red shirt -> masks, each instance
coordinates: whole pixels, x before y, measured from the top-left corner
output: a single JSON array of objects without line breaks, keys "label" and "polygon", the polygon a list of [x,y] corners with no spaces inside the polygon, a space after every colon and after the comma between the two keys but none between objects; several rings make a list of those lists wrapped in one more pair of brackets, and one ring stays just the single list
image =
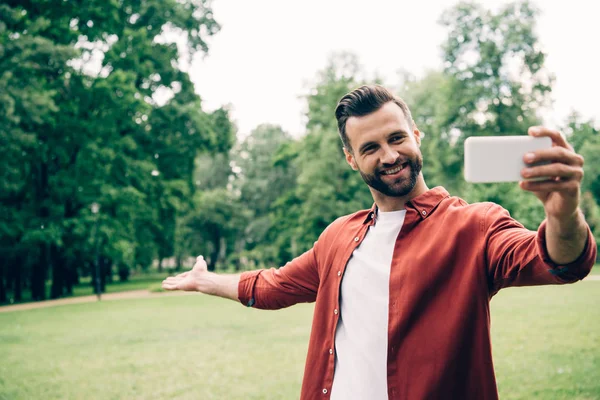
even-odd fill
[{"label": "red shirt", "polygon": [[[527,230],[501,207],[492,203],[468,204],[460,198],[450,196],[444,188],[436,187],[406,203],[406,217],[394,248],[390,276],[387,373],[389,399],[494,399],[498,397],[492,361],[489,300],[503,287],[569,283],[585,278],[595,261],[596,247],[590,230],[584,252],[574,263],[558,266],[550,260],[545,247],[545,221],[536,232]],[[339,316],[340,285],[347,262],[374,222],[375,205],[371,210],[365,210],[339,218],[328,226],[311,249],[279,269],[260,270],[242,273],[238,289],[239,299],[243,304],[263,309],[278,309],[302,302],[316,302],[302,388],[301,399],[329,399],[334,375],[335,332]]]}]

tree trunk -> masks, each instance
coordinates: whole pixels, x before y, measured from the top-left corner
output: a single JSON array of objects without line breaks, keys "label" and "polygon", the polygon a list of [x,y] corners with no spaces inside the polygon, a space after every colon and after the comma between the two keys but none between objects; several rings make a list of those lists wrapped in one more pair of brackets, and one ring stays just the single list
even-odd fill
[{"label": "tree trunk", "polygon": [[129,278],[130,271],[129,267],[125,264],[124,263],[120,263],[118,266],[118,272],[119,278],[121,282],[125,282],[128,281],[128,276]]},{"label": "tree trunk", "polygon": [[100,265],[99,267],[101,282],[101,292],[104,293],[106,292],[107,275],[110,273],[111,261],[111,260],[104,256],[100,256],[99,261]]},{"label": "tree trunk", "polygon": [[113,281],[113,272],[112,268],[113,264],[111,259],[107,258],[105,258],[104,263],[104,270],[103,268],[105,279],[105,283],[112,283]]},{"label": "tree trunk", "polygon": [[[48,270],[47,268],[50,260],[49,247],[50,245],[46,242],[40,242],[40,253],[38,259],[33,262],[30,281],[31,285],[31,290],[32,300],[36,301],[45,300],[46,296],[45,282]],[[46,203],[49,198],[49,177],[48,166],[45,162],[41,162],[39,168],[36,178],[35,194],[38,207],[39,218],[42,224],[42,228],[49,221],[50,213],[50,209]]]},{"label": "tree trunk", "polygon": [[2,261],[0,261],[0,303],[4,303],[8,301],[7,294],[7,287],[6,289],[7,276],[6,272],[8,271],[8,264],[5,257],[2,257]]},{"label": "tree trunk", "polygon": [[182,256],[181,254],[177,254],[176,257],[176,262],[175,271],[180,271],[182,266]]},{"label": "tree trunk", "polygon": [[220,253],[221,237],[219,229],[215,226],[213,229],[213,251],[211,252],[210,261],[207,265],[208,271],[215,271],[218,257]]},{"label": "tree trunk", "polygon": [[94,261],[92,265],[91,272],[91,285],[93,289],[94,294],[98,294],[99,290],[98,289],[99,285],[98,284],[98,280],[102,274],[97,272],[99,272],[100,264],[99,256],[94,258]]},{"label": "tree trunk", "polygon": [[[63,279],[63,293],[67,295],[73,295],[73,286],[76,282],[77,276],[75,257],[72,251],[67,256],[66,249],[73,249],[76,245],[72,229],[68,229],[63,235],[63,252],[61,252],[62,257]],[[64,212],[64,219],[68,220],[77,216],[78,209],[76,207],[73,200],[75,198],[75,193],[73,193],[73,198],[68,198],[65,203]],[[78,153],[78,149],[71,156],[70,165],[74,165]]]},{"label": "tree trunk", "polygon": [[67,265],[65,273],[65,295],[73,295],[73,285],[78,284],[78,279],[77,270],[75,266],[75,263],[73,259],[69,259],[67,262]]},{"label": "tree trunk", "polygon": [[14,301],[19,302],[22,300],[22,275],[23,261],[23,257],[19,255],[14,259],[15,263],[15,268],[13,268],[13,295]]},{"label": "tree trunk", "polygon": [[161,273],[163,272],[163,258],[161,257],[159,257],[158,268],[158,272]]},{"label": "tree trunk", "polygon": [[47,266],[49,258],[49,245],[45,243],[40,243],[41,250],[39,259],[34,262],[33,264],[30,282],[31,284],[31,294],[32,300],[37,301],[45,300],[46,296],[45,282],[46,278]]},{"label": "tree trunk", "polygon": [[50,298],[53,299],[57,299],[63,295],[63,291],[65,280],[65,270],[63,261],[60,255],[60,251],[57,246],[51,244],[50,256],[51,260],[52,278],[52,282]]}]

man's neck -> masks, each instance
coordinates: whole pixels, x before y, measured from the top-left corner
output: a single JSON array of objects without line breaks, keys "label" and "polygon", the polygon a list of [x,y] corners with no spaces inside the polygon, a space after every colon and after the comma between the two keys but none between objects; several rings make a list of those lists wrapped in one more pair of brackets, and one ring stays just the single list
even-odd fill
[{"label": "man's neck", "polygon": [[396,211],[405,209],[406,203],[412,199],[424,193],[429,189],[424,180],[422,175],[420,175],[412,191],[405,196],[399,197],[395,197],[387,196],[376,190],[371,188],[369,188],[372,194],[374,201],[379,209],[383,212]]}]

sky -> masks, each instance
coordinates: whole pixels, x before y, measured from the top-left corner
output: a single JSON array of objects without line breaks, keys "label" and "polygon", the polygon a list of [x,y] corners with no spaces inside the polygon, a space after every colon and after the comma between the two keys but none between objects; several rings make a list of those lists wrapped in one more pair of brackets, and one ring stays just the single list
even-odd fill
[{"label": "sky", "polygon": [[[226,105],[232,110],[231,115],[238,128],[238,136],[246,136],[260,123],[277,124],[296,137],[304,133],[306,104],[302,97],[315,82],[318,71],[324,68],[330,55],[335,52],[348,51],[355,53],[368,76],[378,75],[391,84],[398,83],[398,70],[403,69],[421,78],[428,69],[442,69],[442,56],[440,46],[447,32],[437,23],[443,11],[457,3],[450,0],[405,1],[377,0],[252,0],[213,0],[212,6],[215,18],[222,26],[222,30],[209,40],[209,55],[194,57],[189,73],[207,111]],[[600,126],[600,75],[598,67],[600,63],[600,22],[600,3],[581,0],[538,2],[533,3],[542,11],[536,26],[540,45],[547,55],[546,67],[555,77],[551,107],[543,112],[544,124],[554,128],[561,126],[570,112],[575,109],[587,119],[593,118]],[[478,2],[489,9],[495,9],[509,1],[487,0]]]}]

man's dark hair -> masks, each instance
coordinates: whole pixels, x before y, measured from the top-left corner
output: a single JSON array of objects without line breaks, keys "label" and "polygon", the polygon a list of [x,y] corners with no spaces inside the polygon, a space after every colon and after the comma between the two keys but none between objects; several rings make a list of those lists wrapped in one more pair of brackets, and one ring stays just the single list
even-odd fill
[{"label": "man's dark hair", "polygon": [[378,110],[385,104],[392,101],[400,107],[409,123],[410,128],[413,129],[414,124],[411,113],[406,103],[387,89],[379,85],[364,85],[345,95],[339,102],[335,111],[335,115],[337,120],[339,133],[344,146],[348,151],[352,152],[348,137],[346,133],[346,123],[348,119],[353,116],[364,116],[372,113]]}]

